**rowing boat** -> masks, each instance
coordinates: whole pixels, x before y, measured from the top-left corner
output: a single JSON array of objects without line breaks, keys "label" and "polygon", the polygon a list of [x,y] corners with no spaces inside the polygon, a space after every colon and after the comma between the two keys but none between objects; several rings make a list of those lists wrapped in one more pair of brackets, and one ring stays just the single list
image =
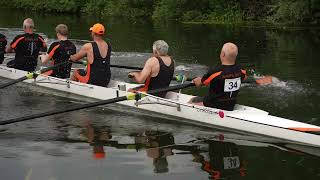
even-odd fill
[{"label": "rowing boat", "polygon": [[[320,132],[320,127],[313,125],[274,116],[265,111],[256,108],[237,104],[234,111],[226,111],[213,108],[199,106],[186,103],[194,96],[175,92],[168,92],[167,96],[163,98],[158,97],[148,94],[138,101],[132,100],[117,102],[119,105],[141,110],[152,116],[155,114],[163,114],[176,120],[197,125],[222,129],[238,133],[249,133],[254,135],[277,139],[281,143],[289,143],[316,147],[320,147],[320,135],[316,135]],[[44,75],[40,75],[35,79],[30,79],[23,82],[47,88],[57,90],[61,92],[98,100],[105,100],[127,95],[127,90],[140,85],[111,80],[108,87],[102,87],[71,81],[68,79],[61,79]],[[0,65],[0,77],[11,79],[17,79],[25,76],[27,72]]]}]

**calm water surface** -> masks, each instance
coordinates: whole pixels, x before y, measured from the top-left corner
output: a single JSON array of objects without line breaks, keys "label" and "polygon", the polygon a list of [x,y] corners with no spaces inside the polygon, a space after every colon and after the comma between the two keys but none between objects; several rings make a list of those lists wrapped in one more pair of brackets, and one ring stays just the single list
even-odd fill
[{"label": "calm water surface", "polygon": [[[54,180],[67,179],[197,179],[225,178],[230,179],[320,179],[319,149],[309,149],[282,144],[262,143],[262,139],[245,135],[238,135],[211,129],[183,124],[161,117],[155,117],[148,114],[112,105],[104,108],[99,107],[0,127],[0,179],[50,179]],[[319,30],[290,28],[284,30],[256,27],[240,27],[216,25],[191,25],[172,23],[154,23],[147,20],[101,19],[93,17],[80,17],[69,15],[46,15],[32,14],[9,10],[0,10],[0,28],[19,28],[25,16],[34,18],[38,32],[47,35],[49,44],[54,38],[54,27],[61,22],[70,25],[72,39],[89,39],[88,28],[97,21],[104,23],[107,29],[108,37],[115,52],[111,63],[136,66],[141,66],[150,55],[152,42],[160,38],[166,40],[170,46],[170,52],[178,64],[176,71],[192,77],[203,74],[207,67],[218,63],[219,52],[223,42],[232,41],[239,45],[239,61],[245,65],[253,64],[257,72],[263,75],[273,75],[280,79],[279,83],[262,87],[246,86],[242,89],[239,99],[239,103],[263,109],[274,115],[319,125],[320,77],[319,47],[320,43]],[[19,84],[0,91],[0,116],[2,120],[70,106],[85,102],[81,100],[62,97],[56,92],[54,96],[46,90]],[[113,78],[125,81],[128,70],[112,69]],[[0,29],[10,40],[19,32]],[[206,89],[197,90],[191,89],[185,92],[196,94],[205,94]],[[310,155],[299,153],[291,149],[308,150]]]}]

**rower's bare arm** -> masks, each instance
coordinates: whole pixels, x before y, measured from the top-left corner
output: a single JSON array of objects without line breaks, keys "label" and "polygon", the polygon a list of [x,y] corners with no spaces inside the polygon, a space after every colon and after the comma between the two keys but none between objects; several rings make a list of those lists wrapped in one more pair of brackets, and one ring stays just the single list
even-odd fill
[{"label": "rower's bare arm", "polygon": [[43,55],[39,55],[39,59],[40,59],[42,63],[46,63],[52,58],[47,54],[41,54]]},{"label": "rower's bare arm", "polygon": [[83,58],[87,56],[88,50],[89,52],[90,46],[89,48],[90,44],[88,43],[86,44],[81,48],[79,52],[75,54],[70,56],[70,60],[73,61],[78,61]]},{"label": "rower's bare arm", "polygon": [[201,87],[202,85],[202,78],[200,77],[198,77],[192,80],[193,82],[196,86],[197,87]]},{"label": "rower's bare arm", "polygon": [[9,45],[7,46],[5,51],[7,52],[5,53],[14,53],[14,49],[10,47],[12,46]]},{"label": "rower's bare arm", "polygon": [[142,71],[140,72],[136,72],[131,75],[133,75],[136,82],[139,83],[144,83],[149,76],[151,76],[152,70],[152,68],[154,64],[154,60],[150,58],[151,59],[148,59]]}]

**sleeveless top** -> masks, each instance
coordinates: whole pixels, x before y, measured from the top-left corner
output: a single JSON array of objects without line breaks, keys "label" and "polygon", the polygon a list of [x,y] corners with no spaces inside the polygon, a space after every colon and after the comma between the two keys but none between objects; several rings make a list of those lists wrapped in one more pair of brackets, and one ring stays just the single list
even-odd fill
[{"label": "sleeveless top", "polygon": [[[174,71],[174,62],[171,58],[171,63],[168,67],[159,56],[158,58],[157,56],[158,63],[159,61],[159,66],[160,66],[158,75],[155,77],[151,77],[150,75],[149,79],[148,77],[143,88],[139,89],[139,91],[145,91],[157,89],[161,88],[165,88],[169,86],[171,81],[173,77]],[[162,92],[164,93],[161,93],[153,94],[160,97],[165,97],[166,93],[167,92]]]},{"label": "sleeveless top", "polygon": [[[48,51],[49,56],[53,59],[52,64],[54,65],[59,64],[63,62],[65,62],[69,60],[70,56],[76,53],[76,48],[74,44],[71,41],[67,40],[63,40],[61,41],[52,43]],[[51,71],[51,73],[47,75],[49,75],[54,77],[63,78],[69,78],[70,76],[71,66],[72,64],[71,63],[67,63],[58,67]]]},{"label": "sleeveless top", "polygon": [[16,54],[15,57],[13,68],[14,68],[26,71],[34,71],[37,66],[37,60],[40,50],[46,50],[46,44],[43,38],[39,35],[34,33],[30,34],[26,33],[21,35],[16,36],[10,45],[12,49],[14,49]]},{"label": "sleeveless top", "polygon": [[94,59],[92,64],[88,64],[87,71],[87,75],[89,75],[88,84],[92,84],[94,85],[106,87],[108,84],[110,80],[111,76],[110,63],[111,49],[111,45],[107,42],[108,47],[108,51],[106,56],[105,58],[101,57],[101,55],[98,46],[96,42],[92,42],[93,52]]}]

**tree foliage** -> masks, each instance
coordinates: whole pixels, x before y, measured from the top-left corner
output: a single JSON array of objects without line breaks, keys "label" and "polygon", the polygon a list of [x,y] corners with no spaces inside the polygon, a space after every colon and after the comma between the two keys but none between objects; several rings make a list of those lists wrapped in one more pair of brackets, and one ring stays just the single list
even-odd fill
[{"label": "tree foliage", "polygon": [[18,8],[36,11],[51,12],[61,12],[94,14],[103,17],[109,16],[136,17],[148,17],[160,20],[164,20],[171,19],[179,21],[198,22],[231,23],[246,21],[265,21],[273,23],[297,23],[314,22],[319,23],[320,15],[320,0],[238,0],[163,0],[48,0],[44,1],[34,0],[1,0],[0,3],[3,6]]}]

